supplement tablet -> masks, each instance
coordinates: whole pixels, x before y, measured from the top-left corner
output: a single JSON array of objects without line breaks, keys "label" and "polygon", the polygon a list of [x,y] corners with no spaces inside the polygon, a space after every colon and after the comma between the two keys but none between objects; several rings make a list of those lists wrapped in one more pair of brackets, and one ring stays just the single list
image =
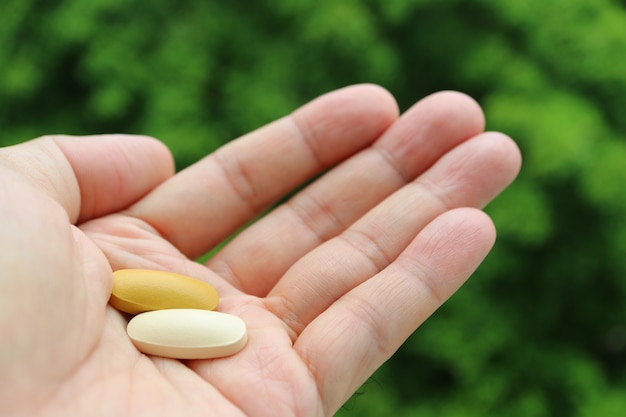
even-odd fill
[{"label": "supplement tablet", "polygon": [[178,308],[187,308],[212,310],[217,307],[219,300],[218,292],[210,285],[197,279],[174,273],[162,271],[139,269],[123,269],[113,272],[114,277],[112,292],[109,302],[113,307],[121,311],[132,314],[155,310]]},{"label": "supplement tablet", "polygon": [[245,322],[237,316],[213,311],[193,309],[169,309],[141,313],[130,320],[127,327],[127,332],[129,337],[138,350],[146,354],[178,359],[204,359],[224,357],[237,353],[244,347],[247,341],[247,332]]}]

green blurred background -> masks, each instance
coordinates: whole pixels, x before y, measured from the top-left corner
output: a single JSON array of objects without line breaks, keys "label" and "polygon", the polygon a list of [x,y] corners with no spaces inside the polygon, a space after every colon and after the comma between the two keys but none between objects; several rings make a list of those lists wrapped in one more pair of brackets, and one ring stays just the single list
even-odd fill
[{"label": "green blurred background", "polygon": [[349,84],[372,81],[393,92],[403,111],[426,94],[443,89],[458,89],[475,97],[485,108],[489,130],[502,130],[517,140],[525,158],[519,179],[488,208],[499,230],[499,242],[474,277],[409,340],[340,411],[340,416],[626,416],[626,166],[626,1],[594,0],[365,0],[263,0],[259,1],[161,0],[70,0],[64,1],[2,0],[0,7],[0,144],[7,145],[50,133],[78,134],[116,132],[148,134],[160,138],[172,149],[179,168],[188,165],[225,142],[284,115],[318,95]]}]

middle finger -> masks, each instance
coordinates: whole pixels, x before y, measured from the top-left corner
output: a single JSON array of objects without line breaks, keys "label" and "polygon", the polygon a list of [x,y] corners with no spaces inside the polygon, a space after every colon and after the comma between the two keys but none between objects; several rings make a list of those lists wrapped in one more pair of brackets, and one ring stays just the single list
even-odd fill
[{"label": "middle finger", "polygon": [[481,132],[484,126],[482,111],[475,101],[463,94],[452,92],[445,92],[432,95],[420,101],[403,115],[375,144],[343,163],[306,188],[287,203],[247,229],[206,263],[209,267],[244,292],[260,296],[267,294],[289,267],[301,257],[325,241],[339,234],[364,214],[392,193],[421,174],[443,155],[463,141]]}]

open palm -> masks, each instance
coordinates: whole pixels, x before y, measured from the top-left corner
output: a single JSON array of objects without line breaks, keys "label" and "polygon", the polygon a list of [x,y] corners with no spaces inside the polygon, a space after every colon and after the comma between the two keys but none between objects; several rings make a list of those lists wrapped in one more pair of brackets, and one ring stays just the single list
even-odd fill
[{"label": "open palm", "polygon": [[[329,416],[465,281],[491,248],[495,235],[491,221],[480,209],[513,180],[519,168],[520,154],[511,140],[500,133],[482,133],[484,121],[478,104],[458,93],[444,92],[425,98],[399,118],[394,100],[378,86],[360,85],[328,93],[286,117],[232,142],[175,176],[168,149],[152,138],[124,136],[47,137],[0,150],[0,263],[3,271],[0,277],[0,415],[119,416]],[[127,318],[107,305],[114,269],[143,268],[173,271],[211,283],[221,295],[219,310],[240,316],[247,323],[249,340],[242,352],[223,359],[180,361],[139,354],[125,334]],[[212,256],[205,265],[194,261],[301,186],[301,191],[252,224]]]}]

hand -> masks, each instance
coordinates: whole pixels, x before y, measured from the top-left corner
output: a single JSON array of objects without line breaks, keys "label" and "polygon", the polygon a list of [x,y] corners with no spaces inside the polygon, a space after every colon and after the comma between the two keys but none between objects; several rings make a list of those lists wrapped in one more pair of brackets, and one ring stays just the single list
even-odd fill
[{"label": "hand", "polygon": [[[230,143],[175,176],[169,151],[153,138],[124,136],[46,137],[0,150],[0,335],[0,415],[289,416],[329,416],[468,278],[490,249],[496,236],[491,221],[480,209],[512,181],[519,169],[520,155],[512,140],[499,133],[482,133],[484,120],[478,104],[460,93],[444,92],[425,98],[399,118],[394,100],[379,87],[363,85],[339,90],[311,102],[290,115]],[[125,333],[126,318],[106,304],[112,287],[112,269],[143,268],[173,271],[210,282],[222,296],[218,310],[238,315],[247,322],[249,342],[241,352],[225,359],[182,361],[146,356],[136,350]],[[247,228],[202,265],[194,261],[294,190],[324,171],[320,177]]]}]

